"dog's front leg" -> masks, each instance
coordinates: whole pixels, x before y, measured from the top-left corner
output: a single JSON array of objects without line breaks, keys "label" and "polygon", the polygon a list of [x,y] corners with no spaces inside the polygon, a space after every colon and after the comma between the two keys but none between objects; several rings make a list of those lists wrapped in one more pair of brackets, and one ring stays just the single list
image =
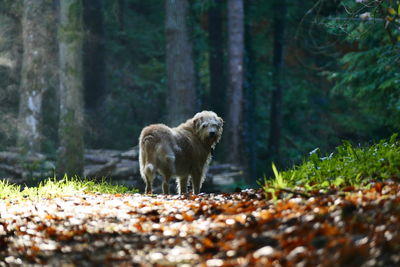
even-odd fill
[{"label": "dog's front leg", "polygon": [[199,194],[200,192],[201,174],[192,174],[191,176],[193,192],[195,194]]},{"label": "dog's front leg", "polygon": [[146,181],[145,192],[147,194],[152,194],[152,184],[146,180],[144,181]]},{"label": "dog's front leg", "polygon": [[163,175],[164,179],[162,184],[163,194],[169,194],[169,181],[171,176],[169,175],[164,175],[164,177]]},{"label": "dog's front leg", "polygon": [[177,187],[178,191],[178,193],[179,195],[187,193],[187,183],[188,177],[186,176],[182,176],[184,177],[179,177],[177,181],[178,185]]}]

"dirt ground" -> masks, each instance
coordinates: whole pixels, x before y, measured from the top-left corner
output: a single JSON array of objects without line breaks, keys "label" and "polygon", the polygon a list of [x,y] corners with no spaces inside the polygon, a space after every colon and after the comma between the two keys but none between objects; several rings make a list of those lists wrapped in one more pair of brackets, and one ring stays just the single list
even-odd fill
[{"label": "dirt ground", "polygon": [[369,189],[358,190],[351,188],[325,193],[315,192],[308,194],[284,191],[280,192],[277,200],[267,199],[262,190],[249,190],[236,193],[176,196],[129,194],[86,194],[34,201],[5,199],[0,201],[0,266],[33,266],[37,265],[58,266],[339,266],[400,266],[400,186],[393,182],[373,184]]}]

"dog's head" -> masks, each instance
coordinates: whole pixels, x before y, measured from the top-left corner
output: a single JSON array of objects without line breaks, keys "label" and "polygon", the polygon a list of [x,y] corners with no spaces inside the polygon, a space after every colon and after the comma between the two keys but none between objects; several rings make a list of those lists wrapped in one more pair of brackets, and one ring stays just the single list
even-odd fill
[{"label": "dog's head", "polygon": [[207,143],[214,148],[215,144],[218,143],[221,137],[223,128],[223,119],[217,116],[217,114],[211,111],[203,111],[196,114],[193,118],[193,123],[197,133],[202,141]]}]

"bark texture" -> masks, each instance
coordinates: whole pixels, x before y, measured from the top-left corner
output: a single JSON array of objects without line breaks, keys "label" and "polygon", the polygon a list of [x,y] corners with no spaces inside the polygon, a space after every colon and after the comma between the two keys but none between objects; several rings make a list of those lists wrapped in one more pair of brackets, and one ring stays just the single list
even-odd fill
[{"label": "bark texture", "polygon": [[70,176],[75,175],[81,176],[83,173],[84,162],[83,157],[84,150],[83,135],[83,123],[84,119],[83,112],[83,75],[82,71],[83,27],[82,18],[83,6],[81,0],[61,0],[60,5],[59,49],[60,77],[60,90],[59,94],[60,98],[59,147],[57,162],[57,172],[60,176],[66,173]]},{"label": "bark texture", "polygon": [[240,164],[242,159],[242,137],[243,123],[242,119],[243,107],[243,65],[244,43],[244,8],[242,0],[228,0],[228,40],[229,62],[228,85],[228,107],[225,138],[227,153],[227,160],[232,163]]},{"label": "bark texture", "polygon": [[187,22],[188,10],[189,6],[187,0],[166,0],[166,60],[168,85],[167,106],[167,121],[172,126],[176,126],[181,123],[192,117],[197,109],[195,83],[194,65],[192,56],[193,50],[191,41],[189,37],[189,32]]},{"label": "bark texture", "polygon": [[21,73],[20,96],[18,124],[18,146],[23,153],[33,153],[40,152],[41,148],[41,141],[42,133],[41,128],[43,95],[51,86],[54,73],[53,57],[54,53],[54,42],[55,38],[54,29],[55,21],[53,5],[53,1],[49,0],[23,0],[22,28],[23,56]]},{"label": "bark texture", "polygon": [[274,161],[278,163],[280,154],[280,145],[282,122],[282,97],[283,93],[282,82],[282,76],[284,65],[284,39],[285,31],[286,9],[286,0],[275,0],[274,5],[274,14],[273,33],[274,37],[273,52],[273,73],[272,80],[273,88],[271,97],[270,124],[270,132],[268,146],[270,160]]}]

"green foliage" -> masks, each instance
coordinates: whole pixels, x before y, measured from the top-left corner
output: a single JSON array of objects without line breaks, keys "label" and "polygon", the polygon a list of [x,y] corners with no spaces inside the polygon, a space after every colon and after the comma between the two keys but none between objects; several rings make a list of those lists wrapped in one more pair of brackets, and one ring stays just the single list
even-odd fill
[{"label": "green foliage", "polygon": [[21,190],[19,185],[12,184],[11,185],[9,181],[5,180],[0,180],[0,199],[2,199],[10,197],[16,197],[21,196]]},{"label": "green foliage", "polygon": [[368,147],[354,147],[349,141],[344,141],[342,145],[337,147],[336,151],[328,156],[321,157],[318,148],[310,152],[309,158],[300,165],[289,170],[279,173],[274,164],[272,167],[275,175],[275,179],[266,180],[263,188],[268,192],[275,189],[287,188],[300,186],[308,190],[319,189],[327,189],[331,187],[360,186],[367,184],[370,180],[399,179],[400,167],[400,142],[395,134],[388,140],[383,140],[376,144]]},{"label": "green foliage", "polygon": [[341,20],[325,19],[327,28],[332,34],[336,34],[340,31],[347,33],[341,35],[344,39],[343,45],[352,45],[351,50],[343,54],[338,60],[339,68],[325,73],[330,80],[334,82],[333,92],[357,101],[360,108],[366,113],[375,114],[378,123],[386,126],[399,128],[400,124],[399,118],[400,114],[400,91],[398,90],[400,81],[400,69],[398,64],[400,57],[400,46],[398,42],[400,38],[400,18],[396,11],[400,6],[393,1],[377,1],[369,3],[355,3],[355,1],[343,1],[343,5],[347,7],[343,15],[348,18]]},{"label": "green foliage", "polygon": [[26,186],[21,190],[21,185],[12,184],[5,180],[0,180],[0,199],[5,199],[9,198],[16,199],[30,199],[32,200],[42,198],[50,198],[54,197],[79,194],[80,193],[103,193],[107,194],[126,193],[134,193],[139,192],[135,189],[128,189],[127,187],[119,185],[114,185],[103,178],[99,181],[86,179],[80,179],[76,177],[70,178],[66,176],[61,180],[57,180],[56,178],[51,178],[42,181],[36,186],[30,187]]},{"label": "green foliage", "polygon": [[278,188],[284,188],[288,186],[287,182],[286,182],[281,173],[279,173],[274,163],[272,163],[272,167],[274,175],[275,175],[275,179],[273,181],[273,187]]},{"label": "green foliage", "polygon": [[357,99],[362,107],[366,110],[371,110],[379,114],[381,119],[388,125],[391,125],[396,127],[400,126],[400,121],[397,119],[400,114],[400,91],[397,89],[400,82],[400,70],[397,64],[400,57],[399,50],[388,44],[383,46],[367,49],[369,50],[348,53],[341,58],[339,62],[344,68],[340,71],[330,73],[329,78],[333,79],[337,82],[333,88],[334,92],[343,94],[347,97]]}]

